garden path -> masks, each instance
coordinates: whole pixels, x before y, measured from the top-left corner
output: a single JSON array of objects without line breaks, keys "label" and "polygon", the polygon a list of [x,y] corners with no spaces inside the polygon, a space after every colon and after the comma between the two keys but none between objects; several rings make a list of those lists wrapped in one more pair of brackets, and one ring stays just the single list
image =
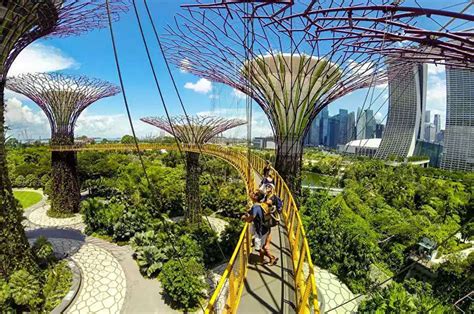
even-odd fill
[{"label": "garden path", "polygon": [[[82,221],[51,218],[45,214],[49,207],[45,196],[41,202],[25,210],[25,228],[27,236],[32,244],[38,236],[45,236],[52,244],[56,253],[61,256],[72,258],[81,269],[82,279],[80,291],[65,312],[70,313],[178,313],[170,308],[165,302],[160,293],[161,289],[159,281],[143,278],[132,256],[133,250],[128,246],[120,246],[97,238],[85,236],[82,232],[84,228]],[[34,222],[29,219],[33,217]]]}]

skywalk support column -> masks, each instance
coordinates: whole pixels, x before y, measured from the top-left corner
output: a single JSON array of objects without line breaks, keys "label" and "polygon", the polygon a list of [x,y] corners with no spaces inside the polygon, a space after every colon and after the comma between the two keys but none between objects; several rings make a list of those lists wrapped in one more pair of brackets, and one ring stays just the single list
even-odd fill
[{"label": "skywalk support column", "polygon": [[[245,121],[237,119],[229,119],[207,116],[179,116],[171,118],[163,117],[151,117],[141,118],[140,120],[163,130],[174,136],[179,143],[192,145],[198,149],[204,144],[220,133],[238,126],[245,124]],[[192,152],[185,152],[186,170],[186,199],[187,211],[185,214],[186,220],[191,223],[199,223],[202,218],[202,214],[199,189],[199,181],[201,170],[199,163],[200,153]]]},{"label": "skywalk support column", "polygon": [[[52,145],[74,145],[74,130],[76,122],[83,110],[95,102],[103,98],[113,96],[121,91],[115,86],[104,81],[78,76],[68,76],[57,73],[51,74],[27,74],[12,78],[7,81],[7,87],[16,92],[25,95],[37,104],[43,111],[50,122]],[[78,178],[76,152],[52,152],[52,163],[51,178],[52,182],[51,209],[51,214],[62,216],[79,212],[80,202],[80,186]]]},{"label": "skywalk support column", "polygon": [[200,154],[192,152],[186,152],[186,201],[188,209],[185,215],[187,220],[192,223],[199,223],[201,220],[201,208],[199,186],[199,180],[201,172],[199,161]]},{"label": "skywalk support column", "polygon": [[[79,212],[80,206],[80,185],[77,170],[77,159],[76,152],[70,151],[63,152],[57,151],[53,151],[51,157],[51,177],[52,183],[51,208],[53,212],[60,213],[75,213]],[[57,135],[52,138],[51,144],[55,146],[66,145],[74,145],[74,136],[64,137]]]},{"label": "skywalk support column", "polygon": [[301,185],[302,179],[301,175],[303,151],[303,139],[281,139],[277,138],[278,145],[276,149],[276,158],[275,167],[288,185],[288,186],[295,196],[299,196],[301,193]]}]

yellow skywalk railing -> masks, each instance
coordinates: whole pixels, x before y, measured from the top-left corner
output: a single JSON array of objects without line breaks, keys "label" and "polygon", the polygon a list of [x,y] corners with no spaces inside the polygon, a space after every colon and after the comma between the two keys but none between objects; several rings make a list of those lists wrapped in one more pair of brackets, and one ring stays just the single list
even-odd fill
[{"label": "yellow skywalk railing", "polygon": [[[286,183],[276,170],[272,168],[274,173],[275,185],[277,194],[284,202],[284,207],[282,211],[289,239],[293,265],[294,275],[296,286],[297,313],[319,313],[319,308],[316,284],[314,272],[314,267],[311,256],[310,251],[301,217],[294,199]],[[266,164],[265,160],[256,155],[251,155],[251,161],[252,167],[258,171],[262,171]]]},{"label": "yellow skywalk railing", "polygon": [[[283,216],[288,233],[293,265],[296,297],[297,302],[296,307],[298,313],[319,313],[319,309],[313,263],[311,257],[302,221],[292,194],[282,178],[275,169],[275,184],[278,196],[284,201]],[[240,235],[239,240],[226,268],[206,308],[206,313],[236,313],[241,298],[248,267],[248,258],[251,252],[251,236],[248,223],[246,223]],[[201,145],[181,144],[180,149],[184,151],[201,153],[211,155],[227,161],[235,167],[246,182],[247,193],[256,189],[254,171],[260,172],[265,165],[265,160],[255,155],[251,155],[250,165],[246,153],[225,146],[209,144]],[[83,145],[51,146],[50,151],[135,151],[137,146],[130,144],[98,144],[96,145]],[[172,144],[139,143],[140,150],[178,150],[178,145]]]}]

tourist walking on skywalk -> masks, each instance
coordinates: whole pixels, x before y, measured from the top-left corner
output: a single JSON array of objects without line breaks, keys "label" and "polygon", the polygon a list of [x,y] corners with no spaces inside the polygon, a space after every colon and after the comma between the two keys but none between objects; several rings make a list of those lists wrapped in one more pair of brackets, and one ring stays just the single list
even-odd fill
[{"label": "tourist walking on skywalk", "polygon": [[259,189],[264,195],[265,193],[265,188],[267,184],[275,184],[275,183],[272,171],[270,171],[267,176],[264,176],[260,184]]},{"label": "tourist walking on skywalk", "polygon": [[249,212],[242,217],[243,220],[253,224],[254,233],[255,239],[255,250],[259,252],[260,256],[260,261],[263,265],[265,258],[265,256],[268,257],[270,265],[275,265],[278,260],[279,259],[271,254],[270,249],[271,238],[269,238],[270,234],[270,228],[265,221],[265,210],[263,206],[267,206],[266,204],[260,202],[265,196],[258,190],[250,194],[253,204]]},{"label": "tourist walking on skywalk", "polygon": [[270,161],[267,160],[266,163],[265,167],[263,169],[263,176],[264,178],[268,176],[270,174],[271,170],[271,165]]}]

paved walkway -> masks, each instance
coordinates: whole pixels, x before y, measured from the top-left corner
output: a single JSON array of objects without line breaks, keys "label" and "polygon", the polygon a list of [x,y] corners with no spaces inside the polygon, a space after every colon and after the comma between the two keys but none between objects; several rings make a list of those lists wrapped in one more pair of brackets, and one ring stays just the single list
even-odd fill
[{"label": "paved walkway", "polygon": [[[272,254],[279,257],[279,261],[275,266],[263,265],[259,265],[256,263],[258,259],[258,253],[254,252],[250,258],[247,276],[244,282],[244,288],[238,310],[239,313],[290,313],[294,312],[295,304],[295,296],[291,258],[287,233],[283,225],[272,228],[272,234],[271,248]],[[256,186],[259,186],[262,177],[255,171],[255,180]]]},{"label": "paved walkway", "polygon": [[360,302],[363,298],[359,298],[348,303],[338,308],[336,307],[352,299],[355,296],[346,285],[339,280],[336,275],[333,274],[326,270],[316,267],[315,268],[315,274],[318,291],[318,296],[320,300],[320,307],[321,313],[336,308],[331,313],[337,314],[356,313]]},{"label": "paved walkway", "polygon": [[[40,236],[45,236],[52,244],[56,253],[64,257],[69,257],[75,261],[81,270],[82,280],[80,291],[66,312],[73,313],[180,313],[173,310],[166,304],[160,292],[161,288],[158,280],[145,279],[140,273],[135,261],[132,256],[133,252],[130,246],[121,246],[93,237],[86,237],[82,232],[83,224],[71,219],[57,219],[46,216],[46,212],[49,207],[44,196],[41,202],[25,210],[25,227],[27,236],[32,244]],[[34,217],[34,222],[27,219]],[[35,217],[43,217],[36,220]]]}]

